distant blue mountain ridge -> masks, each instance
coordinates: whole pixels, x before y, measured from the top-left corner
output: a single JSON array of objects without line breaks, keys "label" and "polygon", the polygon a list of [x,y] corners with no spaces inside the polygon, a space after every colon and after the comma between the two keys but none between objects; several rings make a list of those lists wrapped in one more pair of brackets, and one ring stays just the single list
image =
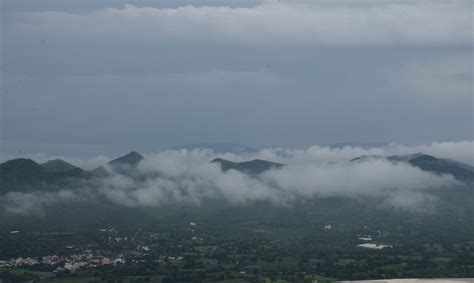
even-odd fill
[{"label": "distant blue mountain ridge", "polygon": [[249,146],[240,144],[232,143],[197,143],[195,144],[189,144],[173,146],[165,149],[177,150],[182,149],[190,150],[199,149],[207,149],[211,150],[215,153],[219,154],[226,153],[233,153],[237,154],[248,153],[256,153],[258,150]]}]

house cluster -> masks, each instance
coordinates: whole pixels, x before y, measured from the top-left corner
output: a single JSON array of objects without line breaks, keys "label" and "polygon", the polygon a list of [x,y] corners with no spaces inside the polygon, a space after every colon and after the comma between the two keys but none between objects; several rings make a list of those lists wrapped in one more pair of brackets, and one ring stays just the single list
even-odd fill
[{"label": "house cluster", "polygon": [[[358,247],[363,248],[377,250],[379,250],[387,248],[392,248],[392,245],[382,245],[371,243],[369,243],[373,240],[372,236],[368,235],[365,235],[358,238],[360,241],[364,241],[365,243],[357,245]],[[380,238],[381,231],[377,231],[377,232]]]},{"label": "house cluster", "polygon": [[169,256],[163,255],[159,257],[159,262],[161,263],[173,261],[182,261],[184,258],[181,256]]},{"label": "house cluster", "polygon": [[88,267],[95,267],[99,265],[110,265],[114,266],[126,263],[126,261],[122,254],[112,257],[107,257],[98,255],[94,255],[91,251],[87,251],[84,253],[65,256],[51,255],[38,258],[29,257],[23,258],[24,257],[14,258],[7,261],[0,261],[0,268],[9,267],[14,267],[31,266],[40,264],[45,265],[56,266],[56,272],[69,271],[75,271],[81,268]]}]

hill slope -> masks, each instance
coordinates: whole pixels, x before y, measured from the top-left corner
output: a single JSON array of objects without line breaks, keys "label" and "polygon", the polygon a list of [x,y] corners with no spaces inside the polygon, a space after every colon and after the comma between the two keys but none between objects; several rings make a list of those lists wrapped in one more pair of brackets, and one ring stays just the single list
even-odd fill
[{"label": "hill slope", "polygon": [[101,166],[91,171],[93,175],[98,177],[105,176],[109,175],[109,169],[121,174],[129,175],[134,167],[138,165],[138,163],[145,158],[139,153],[135,151],[132,151],[127,154],[123,156],[117,158],[108,162],[106,166]]},{"label": "hill slope", "polygon": [[401,156],[392,156],[388,157],[389,160],[400,161],[405,161],[416,167],[420,168],[420,169],[438,174],[449,174],[453,176],[457,179],[464,182],[474,182],[474,169],[469,169],[473,167],[459,162],[458,162],[447,159],[437,158],[433,156],[421,153],[417,153],[417,154]]},{"label": "hill slope", "polygon": [[223,171],[231,170],[231,169],[239,171],[244,173],[251,174],[259,174],[267,170],[272,169],[280,168],[286,165],[277,163],[258,159],[255,159],[250,161],[240,162],[234,162],[226,160],[219,158],[212,160],[213,163],[219,163]]},{"label": "hill slope", "polygon": [[408,163],[425,171],[431,172],[437,174],[450,174],[458,180],[466,183],[470,183],[474,182],[474,167],[463,163],[448,159],[439,158],[429,155],[421,153],[414,153],[416,154],[404,155],[395,155],[387,157],[375,156],[363,156],[357,157],[351,160],[351,162],[361,162],[370,159],[385,159],[394,162],[404,162]]},{"label": "hill slope", "polygon": [[75,180],[88,178],[91,174],[62,160],[55,160],[49,161],[41,165],[30,159],[20,158],[7,161],[7,162],[0,164],[0,193],[6,193],[10,191],[14,191],[25,192],[37,190],[56,190],[60,184],[67,184]]}]

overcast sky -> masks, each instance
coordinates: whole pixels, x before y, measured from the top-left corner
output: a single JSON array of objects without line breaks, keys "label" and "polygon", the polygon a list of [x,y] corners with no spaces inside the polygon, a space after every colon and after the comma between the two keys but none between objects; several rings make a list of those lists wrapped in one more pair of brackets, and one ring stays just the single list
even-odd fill
[{"label": "overcast sky", "polygon": [[1,151],[79,155],[114,154],[134,149],[148,152],[175,145],[203,142],[233,142],[258,147],[276,146],[295,147],[351,141],[364,142],[392,142],[416,144],[444,141],[473,140],[473,9],[471,1],[391,1],[379,0],[263,1],[15,1],[2,0],[1,9]]}]

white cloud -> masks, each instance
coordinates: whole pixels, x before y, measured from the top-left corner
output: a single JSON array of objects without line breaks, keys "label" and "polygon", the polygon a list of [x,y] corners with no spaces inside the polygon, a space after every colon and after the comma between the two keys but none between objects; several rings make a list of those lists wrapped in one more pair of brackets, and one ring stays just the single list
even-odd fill
[{"label": "white cloud", "polygon": [[369,160],[365,162],[345,162],[318,164],[296,164],[269,171],[257,177],[248,175],[234,170],[223,172],[217,164],[208,162],[216,156],[208,151],[196,150],[166,151],[148,157],[139,164],[139,171],[149,176],[144,182],[136,182],[124,176],[113,176],[100,185],[100,192],[109,200],[128,206],[157,206],[168,203],[189,203],[198,204],[207,199],[221,199],[233,204],[241,204],[261,200],[269,201],[277,205],[290,205],[294,199],[310,199],[316,197],[333,197],[380,198],[397,207],[416,209],[421,200],[433,200],[432,190],[459,184],[452,176],[439,176],[402,163],[395,164],[385,160]]},{"label": "white cloud", "polygon": [[[32,214],[42,212],[43,207],[59,202],[68,201],[89,201],[105,198],[110,202],[129,207],[154,207],[172,203],[197,204],[209,199],[223,200],[231,204],[244,204],[261,200],[268,201],[276,205],[292,205],[293,200],[331,197],[368,198],[378,198],[388,205],[405,209],[421,209],[432,208],[436,200],[436,190],[461,184],[449,175],[438,175],[424,171],[407,163],[395,163],[382,159],[370,159],[360,162],[348,162],[352,158],[363,155],[378,155],[407,154],[417,152],[422,152],[445,158],[473,160],[472,152],[474,141],[435,143],[410,147],[394,144],[379,148],[346,147],[339,149],[317,146],[313,146],[305,150],[277,149],[265,149],[257,153],[238,155],[229,153],[218,155],[208,150],[168,150],[147,156],[138,164],[139,179],[117,174],[89,183],[80,183],[80,189],[64,189],[58,192],[9,193],[1,198],[0,205],[9,212],[20,214]],[[258,176],[252,176],[233,170],[223,172],[218,164],[209,162],[218,156],[237,161],[261,158],[286,164],[283,168],[270,170]]]},{"label": "white cloud", "polygon": [[11,192],[8,193],[0,199],[0,206],[4,208],[7,212],[24,215],[33,215],[42,216],[44,213],[44,207],[59,202],[85,200],[85,195],[71,190],[61,190],[57,192],[35,192],[31,193]]},{"label": "white cloud", "polygon": [[258,158],[286,164],[299,165],[323,164],[336,162],[345,162],[357,157],[377,155],[379,156],[406,155],[416,153],[422,153],[432,155],[437,157],[450,159],[469,164],[474,166],[474,141],[454,141],[452,142],[435,142],[427,144],[409,146],[401,144],[393,143],[378,147],[364,148],[357,146],[347,146],[340,148],[332,148],[328,146],[313,145],[305,149],[271,148],[262,149],[257,154],[249,155],[243,155],[225,154],[221,157],[235,161],[241,161],[254,158]]},{"label": "white cloud", "polygon": [[409,154],[419,152],[432,155],[437,157],[444,158],[452,159],[456,161],[462,162],[474,166],[474,141],[460,141],[456,142],[434,142],[430,144],[425,145],[407,146],[402,145],[394,144],[389,147],[389,152],[395,154]]},{"label": "white cloud", "polygon": [[448,44],[471,44],[472,36],[471,22],[473,13],[470,1],[367,1],[363,2],[343,1],[312,1],[304,2],[266,1],[257,6],[245,8],[190,6],[162,9],[129,5],[122,8],[108,8],[84,14],[79,14],[51,11],[24,13],[18,20],[17,24],[21,32],[32,32],[41,35],[48,34],[85,39],[93,37],[97,39],[144,40],[174,40],[216,42],[227,42],[247,44],[272,44],[276,43],[289,44],[307,43],[329,45],[406,44],[414,45],[425,44],[443,45]]}]

